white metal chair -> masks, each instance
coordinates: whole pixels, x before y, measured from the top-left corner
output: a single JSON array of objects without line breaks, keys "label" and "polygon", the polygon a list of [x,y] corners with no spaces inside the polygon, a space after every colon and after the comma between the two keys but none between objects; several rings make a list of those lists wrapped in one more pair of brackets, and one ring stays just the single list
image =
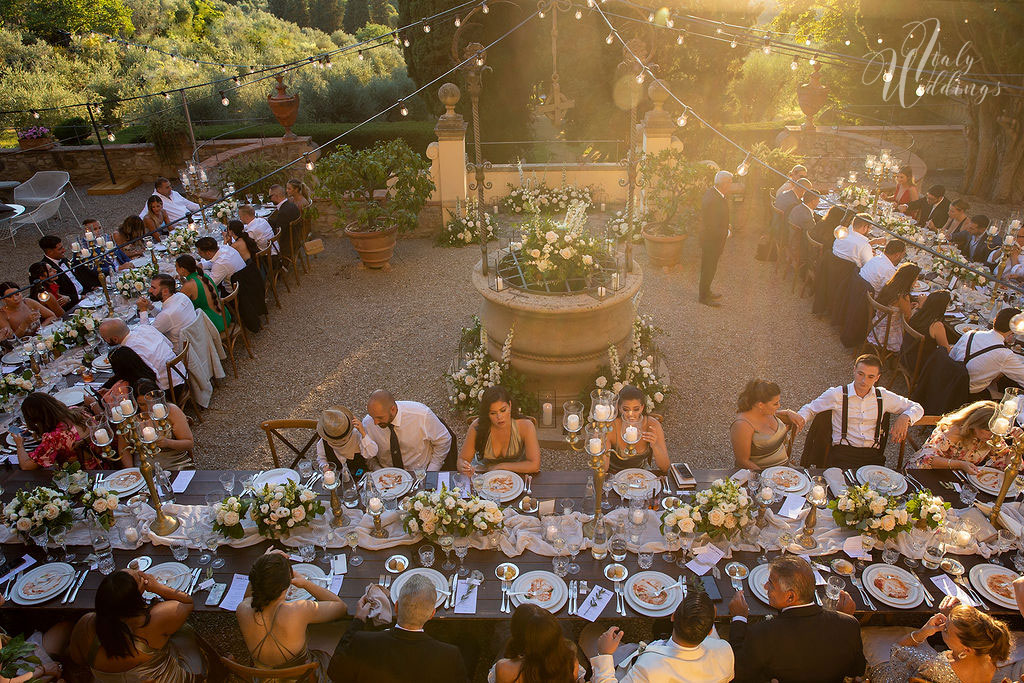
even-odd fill
[{"label": "white metal chair", "polygon": [[49,199],[36,208],[10,220],[9,223],[11,241],[14,243],[14,234],[20,228],[28,224],[34,224],[42,237],[44,233],[40,226],[40,222],[48,223],[53,216],[58,214],[61,202],[66,201],[64,193]]},{"label": "white metal chair", "polygon": [[[81,205],[85,206],[71,182],[69,173],[65,171],[38,171],[27,181],[14,188],[14,203],[20,204],[29,207],[37,206],[61,193],[66,193],[66,188],[70,188]],[[65,200],[77,223],[78,219],[65,196]]]}]

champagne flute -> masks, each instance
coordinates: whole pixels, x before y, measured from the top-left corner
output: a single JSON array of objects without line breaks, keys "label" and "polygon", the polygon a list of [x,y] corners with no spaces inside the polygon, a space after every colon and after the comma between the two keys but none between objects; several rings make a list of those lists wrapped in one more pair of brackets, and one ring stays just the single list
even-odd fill
[{"label": "champagne flute", "polygon": [[442,563],[441,568],[448,573],[456,568],[456,564],[451,560],[450,555],[454,542],[453,536],[450,534],[443,534],[438,537],[438,543],[445,553],[445,561]]},{"label": "champagne flute", "polygon": [[210,566],[212,575],[212,569],[219,569],[225,566],[225,560],[218,556],[217,552],[220,542],[220,537],[218,533],[212,530],[212,527],[206,535],[205,540],[211,554],[211,561]]},{"label": "champagne flute", "polygon": [[353,550],[348,562],[351,566],[356,567],[360,566],[363,562],[363,558],[357,552],[359,537],[358,531],[353,528],[347,533],[346,537],[349,547]]}]

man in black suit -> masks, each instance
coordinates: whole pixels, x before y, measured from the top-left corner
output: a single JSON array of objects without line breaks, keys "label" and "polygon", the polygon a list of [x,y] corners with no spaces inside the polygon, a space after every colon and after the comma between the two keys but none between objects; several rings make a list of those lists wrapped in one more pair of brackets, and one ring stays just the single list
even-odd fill
[{"label": "man in black suit", "polygon": [[350,626],[331,659],[328,669],[329,678],[336,683],[405,683],[412,680],[421,683],[465,683],[468,678],[460,650],[456,646],[436,640],[423,631],[424,626],[434,615],[437,592],[432,582],[424,576],[414,576],[405,583],[396,603],[396,625],[384,631],[375,632],[363,631],[367,610],[363,599]]},{"label": "man in black suit", "polygon": [[810,564],[800,556],[785,555],[772,561],[766,588],[771,608],[780,610],[779,617],[750,625],[746,623],[748,608],[742,591],[737,592],[729,606],[732,618],[729,641],[733,648],[736,660],[736,683],[763,683],[773,679],[787,683],[841,683],[845,677],[862,676],[866,665],[859,624],[852,615],[855,607],[852,599],[845,591],[840,594],[837,612],[815,605],[815,579]]},{"label": "man in black suit", "polygon": [[990,242],[986,234],[990,221],[986,215],[975,215],[966,222],[966,229],[954,235],[951,241],[960,251],[963,256],[971,263],[986,263],[994,247]]},{"label": "man in black suit", "polygon": [[930,187],[926,193],[925,197],[921,198],[899,207],[900,211],[915,210],[919,212],[918,225],[937,232],[948,222],[950,202],[945,196],[945,190],[944,186],[937,184]]},{"label": "man in black suit", "polygon": [[291,223],[301,217],[301,213],[298,207],[287,195],[283,186],[276,184],[269,188],[269,195],[276,208],[267,219],[275,232],[280,232],[279,247],[281,253],[290,257],[292,245],[291,240]]},{"label": "man in black suit", "polygon": [[83,264],[75,264],[66,258],[66,251],[61,238],[55,235],[45,235],[40,238],[38,244],[44,255],[41,260],[56,270],[58,274],[57,281],[59,293],[69,298],[69,304],[64,309],[70,309],[77,305],[81,297],[99,285],[99,280],[92,268]]},{"label": "man in black suit", "polygon": [[730,191],[733,175],[727,171],[719,171],[715,177],[714,186],[705,191],[702,200],[702,215],[703,221],[700,236],[702,255],[699,285],[699,302],[710,307],[719,307],[719,295],[712,293],[711,287],[724,246],[729,233],[729,207],[726,195]]}]

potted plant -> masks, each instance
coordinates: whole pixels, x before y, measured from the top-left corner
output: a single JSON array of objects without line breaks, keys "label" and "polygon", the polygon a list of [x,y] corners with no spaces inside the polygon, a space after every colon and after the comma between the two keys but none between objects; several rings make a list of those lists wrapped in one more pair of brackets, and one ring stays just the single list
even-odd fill
[{"label": "potted plant", "polygon": [[411,149],[403,140],[376,143],[372,148],[354,150],[346,145],[319,161],[317,173],[322,191],[339,209],[338,227],[343,227],[365,266],[371,268],[387,268],[392,257],[398,231],[411,231],[417,226],[419,213],[435,187],[429,173],[429,162]]},{"label": "potted plant", "polygon": [[700,220],[702,194],[711,183],[713,172],[708,165],[687,161],[681,151],[669,149],[654,155],[645,155],[641,158],[639,168],[648,218],[642,229],[649,261],[652,265],[668,269],[679,263],[685,242],[693,224]]},{"label": "potted plant", "polygon": [[34,126],[25,130],[18,131],[17,136],[20,149],[33,149],[49,147],[53,145],[53,140],[50,135],[50,130],[44,126]]}]

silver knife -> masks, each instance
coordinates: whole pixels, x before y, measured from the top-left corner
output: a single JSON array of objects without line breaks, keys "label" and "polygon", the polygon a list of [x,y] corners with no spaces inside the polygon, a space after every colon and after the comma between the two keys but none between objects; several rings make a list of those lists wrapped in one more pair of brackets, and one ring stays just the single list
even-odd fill
[{"label": "silver knife", "polygon": [[453,573],[450,580],[450,589],[448,599],[446,607],[450,608],[454,607],[455,601],[455,596],[457,588],[457,573]]},{"label": "silver knife", "polygon": [[188,587],[187,593],[190,595],[194,592],[201,570],[201,568],[197,567],[192,571],[192,577]]},{"label": "silver knife", "polygon": [[89,569],[86,569],[79,580],[74,591],[67,602],[72,603],[76,600],[78,593],[90,571]]},{"label": "silver knife", "polygon": [[67,603],[70,595],[73,591],[78,581],[81,577],[85,570],[75,572],[73,579],[69,584],[62,597],[60,601],[62,603]]}]

